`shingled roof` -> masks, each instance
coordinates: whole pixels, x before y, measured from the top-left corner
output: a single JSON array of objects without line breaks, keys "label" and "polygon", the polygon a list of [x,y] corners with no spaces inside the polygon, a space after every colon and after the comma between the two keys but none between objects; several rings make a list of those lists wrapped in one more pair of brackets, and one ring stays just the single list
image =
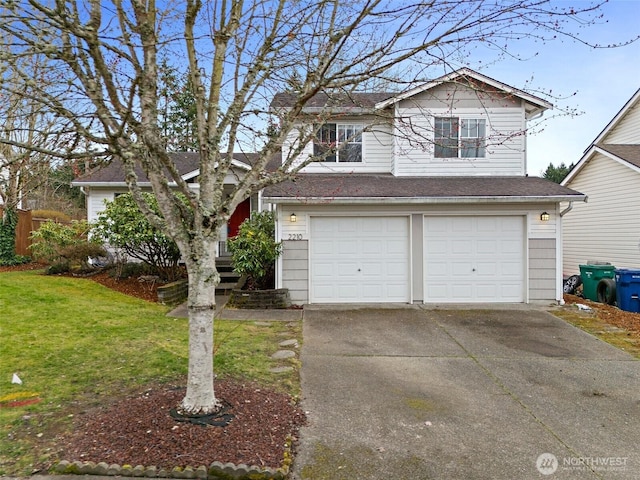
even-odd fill
[{"label": "shingled roof", "polygon": [[[311,110],[316,109],[320,110],[336,108],[342,110],[351,110],[359,108],[370,110],[374,109],[377,103],[387,100],[398,93],[386,92],[371,93],[361,92],[350,92],[332,94],[324,93],[320,93],[312,97],[305,105],[305,110]],[[273,98],[271,104],[271,108],[287,108],[293,106],[298,97],[292,93],[278,93]]]},{"label": "shingled roof", "polygon": [[595,146],[610,153],[623,160],[637,167],[640,167],[640,144],[596,144]]},{"label": "shingled roof", "polygon": [[[125,173],[123,164],[119,160],[114,160],[103,167],[77,178],[72,184],[80,186],[96,184],[105,185],[114,185],[125,184]],[[174,162],[181,176],[185,176],[197,171],[199,168],[199,154],[195,152],[183,152],[179,153],[171,153],[170,155]],[[234,160],[240,162],[250,168],[255,161],[257,156],[255,153],[234,153]],[[135,170],[138,177],[138,181],[142,183],[149,181],[140,166],[136,166]]]},{"label": "shingled roof", "polygon": [[445,200],[458,201],[464,200],[477,201],[482,199],[512,201],[581,201],[586,197],[579,192],[538,177],[515,176],[503,177],[484,176],[470,177],[396,177],[392,175],[356,174],[299,174],[295,180],[269,187],[264,191],[264,197],[276,201],[307,201],[311,199],[341,201],[377,200],[394,199],[400,202],[427,202],[431,199],[441,202]]}]

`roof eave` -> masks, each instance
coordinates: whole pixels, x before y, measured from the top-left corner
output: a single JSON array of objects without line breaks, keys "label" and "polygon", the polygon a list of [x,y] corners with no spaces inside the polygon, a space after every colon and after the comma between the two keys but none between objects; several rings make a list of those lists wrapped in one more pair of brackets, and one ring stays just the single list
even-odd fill
[{"label": "roof eave", "polygon": [[640,87],[625,104],[605,127],[597,136],[593,141],[591,145],[599,143],[616,127],[622,117],[624,117],[629,110],[634,107],[636,103],[640,101]]},{"label": "roof eave", "polygon": [[536,107],[536,114],[553,108],[553,104],[547,101],[534,96],[474,71],[468,68],[462,68],[432,81],[376,104],[376,109],[382,109],[430,89],[461,76],[469,76],[490,85],[511,95],[515,95],[530,104]]},{"label": "roof eave", "polygon": [[562,186],[565,186],[573,180],[592,158],[597,153],[609,158],[639,173],[640,173],[640,167],[639,167],[616,155],[594,144],[592,144],[587,150],[575,166],[563,180],[561,183]]},{"label": "roof eave", "polygon": [[299,197],[263,196],[263,201],[275,204],[288,204],[292,203],[301,204],[379,204],[383,202],[387,204],[476,204],[503,203],[555,203],[571,201],[581,201],[586,202],[588,196],[582,194],[576,195],[532,196],[467,196],[445,197],[336,197],[332,198],[328,197]]}]

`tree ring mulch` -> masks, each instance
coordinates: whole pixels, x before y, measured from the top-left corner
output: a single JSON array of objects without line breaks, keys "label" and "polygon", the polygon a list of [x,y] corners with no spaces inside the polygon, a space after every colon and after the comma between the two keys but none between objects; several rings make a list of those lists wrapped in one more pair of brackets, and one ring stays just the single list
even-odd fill
[{"label": "tree ring mulch", "polygon": [[231,404],[222,398],[222,405],[217,412],[211,414],[193,415],[179,413],[177,408],[170,409],[170,414],[177,422],[189,422],[197,425],[204,426],[227,427],[234,417],[234,415],[228,412],[231,410]]},{"label": "tree ring mulch", "polygon": [[231,408],[225,414],[233,415],[233,420],[225,426],[208,428],[189,422],[176,422],[170,411],[178,406],[186,390],[172,386],[155,386],[137,395],[73,415],[73,431],[56,439],[57,451],[54,457],[72,462],[76,461],[125,465],[142,465],[168,469],[207,466],[215,462],[252,465],[267,468],[282,468],[288,445],[295,444],[300,426],[305,422],[304,414],[289,395],[271,390],[254,384],[228,380],[219,380],[215,382],[216,396],[225,399]]}]

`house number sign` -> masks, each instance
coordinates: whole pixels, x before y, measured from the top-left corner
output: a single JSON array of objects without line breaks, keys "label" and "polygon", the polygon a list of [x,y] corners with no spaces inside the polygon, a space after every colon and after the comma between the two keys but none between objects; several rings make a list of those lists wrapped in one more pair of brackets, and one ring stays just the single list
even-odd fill
[{"label": "house number sign", "polygon": [[303,235],[301,234],[288,234],[288,239],[291,240],[301,240],[303,239]]}]

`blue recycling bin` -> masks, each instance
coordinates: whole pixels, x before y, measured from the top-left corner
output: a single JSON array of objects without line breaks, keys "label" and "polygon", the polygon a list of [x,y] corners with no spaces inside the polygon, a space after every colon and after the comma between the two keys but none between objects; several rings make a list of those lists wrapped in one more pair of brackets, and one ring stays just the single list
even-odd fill
[{"label": "blue recycling bin", "polygon": [[616,299],[618,308],[626,311],[640,313],[640,270],[622,269],[615,269],[616,289]]}]

